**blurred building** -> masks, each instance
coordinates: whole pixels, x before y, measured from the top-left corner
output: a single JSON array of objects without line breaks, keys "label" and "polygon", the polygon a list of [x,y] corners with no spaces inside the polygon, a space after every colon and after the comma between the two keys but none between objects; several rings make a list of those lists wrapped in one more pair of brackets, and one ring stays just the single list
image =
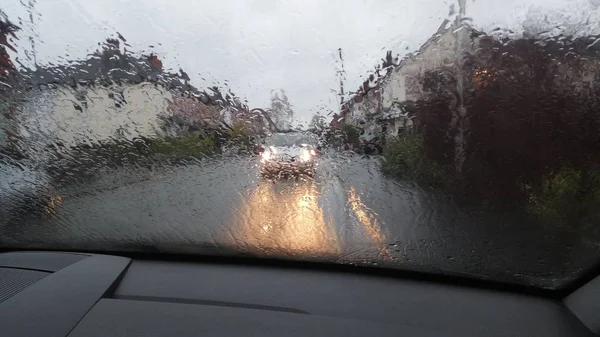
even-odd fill
[{"label": "blurred building", "polygon": [[[504,53],[517,56],[519,60],[510,67],[521,67],[523,71],[534,73],[539,70],[533,68],[537,61],[527,58],[535,48],[542,49],[548,58],[552,58],[551,67],[557,69],[558,75],[549,80],[554,81],[556,87],[572,85],[586,86],[600,79],[600,44],[598,38],[581,38],[573,41],[563,38],[545,41],[532,39],[508,40],[498,40],[479,31],[464,23],[445,20],[433,36],[422,45],[417,52],[408,54],[399,63],[391,62],[389,57],[379,69],[385,70],[385,74],[379,74],[379,70],[364,82],[356,94],[342,106],[338,121],[369,129],[374,124],[383,125],[386,137],[392,137],[411,130],[418,126],[419,120],[412,112],[411,108],[418,100],[423,100],[428,93],[423,83],[426,73],[434,73],[440,76],[450,78],[453,87],[445,87],[454,95],[468,86],[478,87],[486,85],[506,69],[493,69],[486,64],[492,64],[492,59],[497,59]],[[460,77],[464,82],[461,90],[455,80]],[[548,77],[555,69],[547,69]]]},{"label": "blurred building", "polygon": [[172,97],[170,85],[175,83],[174,79],[166,82],[160,70],[153,67],[149,60],[140,60],[120,52],[116,43],[106,48],[103,52],[95,54],[88,60],[75,62],[65,66],[39,67],[34,70],[24,70],[20,75],[25,94],[25,100],[19,111],[19,122],[24,140],[30,144],[48,145],[54,142],[60,142],[67,145],[104,140],[113,137],[132,138],[136,136],[152,136],[159,125],[159,115],[166,113]]},{"label": "blurred building", "polygon": [[119,40],[108,39],[100,52],[94,54],[88,60],[73,62],[68,65],[45,67],[22,71],[19,75],[25,98],[18,111],[18,122],[23,142],[28,146],[47,146],[58,142],[66,146],[107,140],[112,138],[129,139],[140,137],[173,136],[181,133],[198,131],[204,126],[221,124],[228,113],[224,107],[229,103],[220,101],[220,97],[200,91],[188,83],[189,79],[183,71],[177,74],[163,72],[161,61],[154,55],[136,57],[120,49]]},{"label": "blurred building", "polygon": [[398,63],[390,59],[390,52],[382,67],[385,74],[374,74],[344,106],[341,115],[346,123],[361,127],[374,128],[370,125],[377,124],[382,125],[386,137],[396,136],[404,130],[411,130],[417,122],[407,107],[423,97],[424,91],[422,84],[423,75],[428,71],[434,70],[441,71],[447,70],[454,71],[462,54],[469,53],[477,47],[482,34],[469,26],[445,20],[440,26],[434,35],[422,45],[417,52],[411,53],[406,56]]}]

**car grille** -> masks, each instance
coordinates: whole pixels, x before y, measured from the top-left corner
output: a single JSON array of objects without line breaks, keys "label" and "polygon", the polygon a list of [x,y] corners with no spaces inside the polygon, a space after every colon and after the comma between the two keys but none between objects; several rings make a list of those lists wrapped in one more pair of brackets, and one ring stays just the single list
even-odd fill
[{"label": "car grille", "polygon": [[296,157],[294,156],[282,154],[283,155],[278,155],[273,158],[277,161],[282,162],[294,162],[296,161]]}]

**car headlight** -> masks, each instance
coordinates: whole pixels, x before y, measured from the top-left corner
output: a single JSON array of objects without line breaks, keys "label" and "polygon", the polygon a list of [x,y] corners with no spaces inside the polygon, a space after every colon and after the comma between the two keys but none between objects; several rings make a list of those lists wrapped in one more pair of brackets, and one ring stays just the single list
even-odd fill
[{"label": "car headlight", "polygon": [[261,155],[263,161],[269,161],[271,156],[271,152],[269,151],[264,151]]},{"label": "car headlight", "polygon": [[310,151],[307,149],[303,149],[302,152],[301,156],[301,160],[305,162],[310,161],[312,159],[312,155]]}]

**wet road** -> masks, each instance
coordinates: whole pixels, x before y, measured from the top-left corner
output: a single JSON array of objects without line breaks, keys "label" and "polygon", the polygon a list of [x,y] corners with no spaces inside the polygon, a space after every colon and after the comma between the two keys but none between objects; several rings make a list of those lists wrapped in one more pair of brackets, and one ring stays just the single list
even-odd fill
[{"label": "wet road", "polygon": [[221,250],[297,259],[329,260],[346,263],[365,264],[485,277],[546,287],[554,287],[574,277],[598,258],[598,239],[586,238],[566,229],[548,229],[511,215],[492,215],[463,210],[447,198],[409,183],[402,183],[380,174],[378,159],[352,155],[333,154],[322,157],[314,181],[267,181],[259,177],[256,161],[243,158],[220,160],[206,160],[192,165],[152,171],[120,171],[101,174],[95,181],[61,190],[64,202],[51,214],[29,220],[19,228],[3,229],[2,239],[6,244],[40,248],[57,247],[64,249],[165,249],[178,252],[217,253]]}]

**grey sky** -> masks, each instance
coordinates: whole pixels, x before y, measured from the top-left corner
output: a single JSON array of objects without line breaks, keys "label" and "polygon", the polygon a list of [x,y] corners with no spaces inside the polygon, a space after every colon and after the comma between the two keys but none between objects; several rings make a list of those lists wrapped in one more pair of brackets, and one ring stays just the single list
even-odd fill
[{"label": "grey sky", "polygon": [[[329,1],[227,0],[223,1],[99,0],[39,0],[35,5],[34,24],[30,24],[26,6],[18,0],[10,0],[2,8],[14,22],[21,18],[24,30],[18,43],[21,62],[27,59],[25,51],[32,51],[27,37],[34,36],[38,64],[57,63],[85,59],[87,54],[96,49],[98,43],[120,31],[135,52],[148,52],[152,50],[159,55],[167,69],[183,68],[198,88],[216,83],[227,86],[238,95],[247,98],[251,107],[268,106],[270,89],[284,88],[294,106],[297,117],[307,120],[317,107],[324,105],[336,110],[336,98],[330,89],[338,89],[332,55],[339,47],[343,48],[346,60],[347,88],[354,90],[360,85],[361,79],[390,48],[401,55],[416,49],[433,34],[456,1],[430,0],[400,1]],[[472,17],[474,26],[488,30],[499,27],[522,31],[523,23],[533,17],[549,17],[547,25],[583,21],[586,15],[600,15],[600,0],[468,0],[467,16]]]}]

